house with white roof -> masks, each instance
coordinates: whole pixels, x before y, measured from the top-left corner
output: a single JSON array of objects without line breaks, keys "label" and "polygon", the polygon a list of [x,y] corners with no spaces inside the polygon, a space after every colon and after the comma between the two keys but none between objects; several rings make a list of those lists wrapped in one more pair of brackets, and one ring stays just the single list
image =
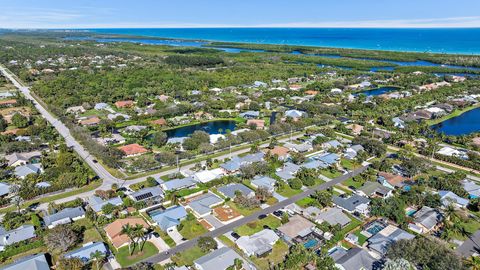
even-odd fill
[{"label": "house with white roof", "polygon": [[82,262],[86,263],[92,260],[92,258],[91,254],[93,254],[97,252],[99,252],[105,256],[108,255],[109,251],[105,243],[101,242],[90,242],[85,244],[80,248],[74,250],[65,254],[65,258],[77,258],[81,260]]},{"label": "house with white roof", "polygon": [[232,249],[228,247],[222,247],[209,253],[205,255],[194,261],[194,265],[197,270],[225,270],[234,265],[235,260],[237,259],[241,260],[243,264],[242,267],[243,270],[255,270],[256,268],[252,265],[251,265]]},{"label": "house with white roof", "polygon": [[472,199],[479,198],[480,196],[480,185],[479,185],[474,182],[467,179],[463,179],[465,180],[462,180],[462,185],[465,190],[469,195],[470,198]]},{"label": "house with white roof", "polygon": [[115,197],[105,200],[98,196],[94,195],[91,195],[87,200],[88,205],[89,205],[92,210],[98,213],[102,212],[102,209],[105,205],[110,204],[114,206],[120,206],[124,203],[120,197]]},{"label": "house with white roof", "polygon": [[450,191],[444,190],[442,190],[437,193],[440,195],[440,199],[444,207],[449,207],[447,206],[452,205],[457,208],[465,208],[469,204],[469,200],[461,197]]},{"label": "house with white roof", "polygon": [[235,241],[236,245],[248,256],[262,256],[268,253],[273,249],[273,245],[279,240],[279,236],[273,231],[269,229],[265,229],[261,231],[250,236],[243,236]]},{"label": "house with white roof", "polygon": [[198,182],[207,183],[215,179],[222,177],[225,173],[223,169],[221,168],[215,168],[217,169],[205,170],[201,171],[196,173],[192,176],[194,180]]}]

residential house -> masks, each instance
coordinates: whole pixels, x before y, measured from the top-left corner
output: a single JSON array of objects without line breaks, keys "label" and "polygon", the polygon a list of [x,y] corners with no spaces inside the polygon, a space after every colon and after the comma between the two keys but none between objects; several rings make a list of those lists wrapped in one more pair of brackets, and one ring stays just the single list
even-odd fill
[{"label": "residential house", "polygon": [[390,188],[383,185],[378,182],[377,182],[368,181],[364,183],[362,187],[358,188],[357,193],[362,196],[371,197],[375,197],[386,198],[391,196],[392,194],[393,189]]},{"label": "residential house", "polygon": [[193,214],[197,217],[203,217],[210,214],[212,210],[212,208],[221,204],[225,201],[224,200],[218,196],[213,193],[209,192],[206,193],[198,196],[190,200],[189,201],[185,206],[187,208],[192,210]]},{"label": "residential house", "polygon": [[251,197],[255,195],[255,192],[246,186],[242,184],[238,183],[231,183],[224,186],[218,187],[217,190],[222,195],[231,199],[235,198],[237,193],[239,193],[246,197]]},{"label": "residential house", "polygon": [[15,167],[28,164],[34,158],[40,158],[42,154],[38,151],[33,151],[31,152],[18,153],[14,153],[4,156],[7,161],[7,166],[14,167]]},{"label": "residential house", "polygon": [[127,157],[131,157],[141,155],[148,152],[148,150],[142,146],[136,143],[132,144],[131,144],[118,147],[118,149],[122,151],[125,155]]},{"label": "residential house", "polygon": [[342,144],[337,140],[332,140],[327,142],[326,142],[322,144],[322,146],[323,148],[328,150],[329,149],[336,149],[342,146]]},{"label": "residential house", "polygon": [[251,181],[251,185],[256,188],[264,188],[268,190],[269,192],[273,193],[275,189],[276,181],[276,180],[267,176],[255,176],[253,180]]},{"label": "residential house", "polygon": [[215,168],[217,169],[205,170],[201,171],[196,173],[192,176],[195,181],[203,183],[207,183],[215,179],[219,178],[224,175],[225,175],[225,171],[221,168]]},{"label": "residential house", "polygon": [[44,253],[40,253],[40,254],[31,255],[29,256],[23,257],[17,260],[13,263],[7,265],[2,268],[2,270],[49,270],[51,269],[49,264],[46,258]]},{"label": "residential house", "polygon": [[444,146],[446,147],[442,147],[439,151],[438,149],[437,154],[453,157],[456,157],[467,160],[468,159],[468,155],[466,151],[461,150],[457,149],[448,146]]},{"label": "residential house", "polygon": [[257,119],[248,119],[246,125],[250,127],[253,126],[257,129],[264,129],[265,127],[265,120]]},{"label": "residential house", "polygon": [[97,103],[96,105],[95,103],[94,109],[97,110],[107,110],[109,107],[110,106],[106,103]]},{"label": "residential house", "polygon": [[339,163],[340,161],[340,156],[334,153],[328,153],[324,154],[321,154],[323,155],[313,157],[313,158],[322,162],[329,166],[333,166]]},{"label": "residential house", "polygon": [[345,126],[345,127],[353,132],[351,133],[355,135],[360,135],[361,133],[364,129],[365,128],[361,125],[357,124],[352,124]]},{"label": "residential house", "polygon": [[264,152],[274,156],[276,155],[277,156],[279,160],[284,160],[288,158],[290,150],[286,147],[282,146],[274,146],[273,150],[268,148],[264,149]]},{"label": "residential house", "polygon": [[159,118],[161,119],[154,120],[150,122],[152,125],[161,126],[165,126],[167,125],[167,121],[163,118]]},{"label": "residential house", "polygon": [[152,219],[163,231],[168,232],[172,230],[177,226],[179,225],[181,221],[187,217],[187,213],[184,207],[182,206],[173,206],[169,208],[168,208],[161,212],[154,211],[156,212],[149,215]]},{"label": "residential house", "polygon": [[137,133],[143,130],[147,129],[147,126],[135,125],[130,125],[132,126],[128,126],[123,130],[127,133],[130,134]]},{"label": "residential house", "polygon": [[236,156],[231,159],[231,160],[220,165],[221,168],[227,173],[233,173],[238,171],[243,166],[251,164],[255,162],[259,162],[264,160],[263,159],[265,154],[262,152],[257,152],[257,153],[246,155],[248,156],[240,157]]},{"label": "residential house", "polygon": [[148,187],[129,194],[129,197],[135,201],[136,202],[146,202],[148,206],[149,205],[157,204],[163,201],[164,197],[164,193],[162,189],[157,186],[153,186],[155,187]]},{"label": "residential house", "polygon": [[101,119],[97,116],[92,116],[85,119],[79,121],[79,123],[83,126],[94,126],[98,125],[101,121]]},{"label": "residential house", "polygon": [[279,236],[273,231],[269,229],[265,229],[261,231],[254,234],[250,236],[243,236],[235,241],[236,245],[248,256],[259,256],[257,257],[263,256],[268,253],[272,251],[274,244],[279,240]]},{"label": "residential house", "polygon": [[299,119],[307,116],[307,114],[306,112],[293,109],[294,110],[288,110],[284,112],[285,117],[289,117],[295,119]]},{"label": "residential house", "polygon": [[388,188],[393,189],[398,188],[402,188],[407,184],[405,183],[408,179],[400,175],[398,175],[386,172],[379,172],[378,174],[377,181]]},{"label": "residential house", "polygon": [[102,242],[88,242],[81,247],[65,254],[64,257],[67,258],[77,258],[81,260],[82,262],[86,263],[92,260],[92,254],[99,252],[104,256],[107,256],[109,252],[107,246]]},{"label": "residential house", "polygon": [[359,213],[365,215],[369,214],[368,213],[368,206],[370,202],[368,198],[355,194],[351,196],[346,198],[337,196],[334,196],[333,199],[334,204],[335,204],[342,209],[350,213]]},{"label": "residential house", "polygon": [[120,197],[115,197],[105,200],[98,196],[94,195],[91,195],[87,200],[87,202],[91,209],[97,213],[103,212],[101,211],[104,206],[109,204],[115,206],[120,206],[124,203]]},{"label": "residential house", "polygon": [[58,225],[63,224],[67,224],[85,217],[85,212],[83,208],[81,207],[77,207],[73,208],[65,208],[53,214],[44,216],[43,220],[44,220],[45,225],[49,228],[53,228]]},{"label": "residential house", "polygon": [[247,270],[252,270],[257,269],[251,265],[247,262],[238,254],[232,249],[228,247],[222,247],[215,250],[205,255],[194,261],[194,265],[197,270],[225,270],[234,265],[235,260],[241,260],[243,264],[242,269]]},{"label": "residential house", "polygon": [[123,101],[119,101],[115,102],[114,106],[115,105],[118,108],[125,108],[132,107],[134,105],[134,101],[132,100],[125,100]]},{"label": "residential house", "polygon": [[315,224],[311,222],[305,218],[299,215],[295,215],[290,217],[288,222],[277,228],[278,231],[281,232],[282,236],[287,242],[291,242],[298,238],[304,238],[311,234],[314,230]]},{"label": "residential house", "polygon": [[313,150],[313,147],[311,143],[307,142],[305,142],[301,144],[297,144],[289,142],[284,143],[284,147],[288,148],[291,151],[299,153],[303,153],[308,152]]},{"label": "residential house", "polygon": [[[376,263],[377,260],[373,257],[365,250],[361,248],[355,247],[339,254],[332,254],[331,256],[334,257],[335,265],[338,269],[343,270],[371,270],[375,269]],[[336,249],[336,252],[340,253],[340,249]]]},{"label": "residential house", "polygon": [[406,127],[405,121],[398,117],[394,117],[393,119],[392,117],[393,124],[394,122],[394,126],[398,128],[403,129]]},{"label": "residential house", "polygon": [[346,149],[344,154],[345,158],[352,160],[361,152],[365,150],[364,149],[362,145],[360,145],[356,144],[358,145],[353,145],[349,147]]},{"label": "residential house", "polygon": [[437,193],[440,195],[440,199],[444,207],[449,207],[447,206],[452,205],[457,208],[465,208],[469,204],[469,200],[461,197],[450,191],[445,190],[441,190]]},{"label": "residential house", "polygon": [[2,227],[0,227],[0,251],[4,251],[7,246],[21,242],[36,237],[34,225],[22,225],[21,226],[15,229],[8,231],[7,231]]},{"label": "residential house", "polygon": [[84,107],[82,106],[71,106],[73,107],[68,107],[66,110],[67,114],[68,113],[76,114],[83,113],[86,111]]},{"label": "residential house", "polygon": [[96,139],[100,144],[107,146],[107,145],[116,144],[122,144],[126,142],[126,139],[121,135],[117,133],[112,133],[110,137],[100,137]]},{"label": "residential house", "polygon": [[130,218],[118,219],[108,225],[104,228],[107,238],[111,241],[112,245],[118,250],[120,248],[129,244],[130,243],[130,239],[126,234],[122,234],[122,230],[124,226],[128,225],[132,227],[139,225],[144,227],[146,230],[149,226],[142,218],[136,217],[128,217]]},{"label": "residential house", "polygon": [[107,115],[107,117],[108,119],[113,121],[117,121],[123,118],[123,120],[129,120],[130,118],[130,116],[126,114],[120,113],[111,113]]},{"label": "residential house", "polygon": [[312,217],[315,221],[316,223],[320,224],[324,222],[325,222],[332,226],[339,225],[343,228],[351,222],[350,218],[339,208],[335,207],[331,207],[331,208],[324,209],[313,217]]},{"label": "residential house", "polygon": [[462,185],[465,190],[469,195],[470,198],[472,199],[479,198],[480,196],[480,185],[479,185],[472,181],[465,179],[463,180],[462,181]]},{"label": "residential house", "polygon": [[10,192],[10,185],[6,183],[2,182],[0,182],[0,197],[3,197],[9,194]]},{"label": "residential house", "polygon": [[164,191],[172,191],[195,187],[197,183],[193,178],[194,177],[187,177],[185,178],[175,179],[167,181],[164,181],[159,178],[157,179],[156,180]]},{"label": "residential house", "polygon": [[15,167],[14,171],[14,175],[21,179],[24,179],[27,175],[32,174],[40,174],[42,171],[42,165],[39,163],[35,164],[28,164]]},{"label": "residential house", "polygon": [[423,206],[421,209],[414,214],[414,221],[415,225],[419,227],[420,229],[421,230],[416,233],[427,233],[435,229],[437,225],[441,222],[443,218],[440,212],[437,210],[433,208],[427,206]]},{"label": "residential house", "polygon": [[254,119],[259,117],[260,113],[257,111],[245,111],[247,112],[240,113],[239,116],[245,119]]},{"label": "residential house", "polygon": [[458,247],[455,251],[458,254],[466,258],[468,258],[472,256],[476,256],[475,257],[480,255],[480,230],[478,230],[473,234]]},{"label": "residential house", "polygon": [[384,228],[379,232],[374,235],[368,239],[368,246],[370,250],[376,253],[381,256],[385,254],[389,246],[394,243],[400,240],[409,240],[414,238],[415,236],[399,228],[392,225],[388,225],[388,226]]},{"label": "residential house", "polygon": [[290,162],[286,162],[281,169],[277,170],[276,175],[280,177],[281,179],[285,181],[295,178],[295,175],[301,167],[300,166]]}]

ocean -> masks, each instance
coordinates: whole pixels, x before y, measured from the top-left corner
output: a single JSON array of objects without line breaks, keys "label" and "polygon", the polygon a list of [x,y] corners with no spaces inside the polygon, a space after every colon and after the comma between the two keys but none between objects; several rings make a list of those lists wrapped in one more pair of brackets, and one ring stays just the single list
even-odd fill
[{"label": "ocean", "polygon": [[401,51],[446,53],[465,54],[480,54],[480,28],[397,29],[331,28],[175,28],[127,29],[113,28],[111,29],[82,29],[104,34],[119,34],[152,37],[217,41],[271,44],[299,45],[312,46],[344,48]]}]

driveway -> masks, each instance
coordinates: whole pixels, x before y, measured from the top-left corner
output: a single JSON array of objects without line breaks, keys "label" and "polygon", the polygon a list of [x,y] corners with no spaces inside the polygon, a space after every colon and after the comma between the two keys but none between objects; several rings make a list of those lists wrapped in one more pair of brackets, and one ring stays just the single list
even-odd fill
[{"label": "driveway", "polygon": [[168,250],[170,248],[165,242],[162,238],[158,237],[156,237],[152,236],[148,241],[155,245],[160,252]]},{"label": "driveway", "polygon": [[168,231],[167,233],[174,241],[177,245],[178,245],[184,242],[183,237],[178,231],[176,227],[173,229]]},{"label": "driveway", "polygon": [[224,225],[223,223],[213,216],[212,215],[208,215],[203,218],[215,228],[213,229],[216,229]]}]

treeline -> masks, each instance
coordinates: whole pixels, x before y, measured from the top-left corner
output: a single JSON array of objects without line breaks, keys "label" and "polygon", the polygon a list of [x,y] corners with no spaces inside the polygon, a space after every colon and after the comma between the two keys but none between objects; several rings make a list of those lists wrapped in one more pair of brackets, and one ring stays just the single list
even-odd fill
[{"label": "treeline", "polygon": [[185,67],[208,66],[213,66],[221,64],[225,64],[223,59],[219,57],[209,56],[195,56],[175,55],[171,55],[166,58],[165,61],[167,64]]}]

